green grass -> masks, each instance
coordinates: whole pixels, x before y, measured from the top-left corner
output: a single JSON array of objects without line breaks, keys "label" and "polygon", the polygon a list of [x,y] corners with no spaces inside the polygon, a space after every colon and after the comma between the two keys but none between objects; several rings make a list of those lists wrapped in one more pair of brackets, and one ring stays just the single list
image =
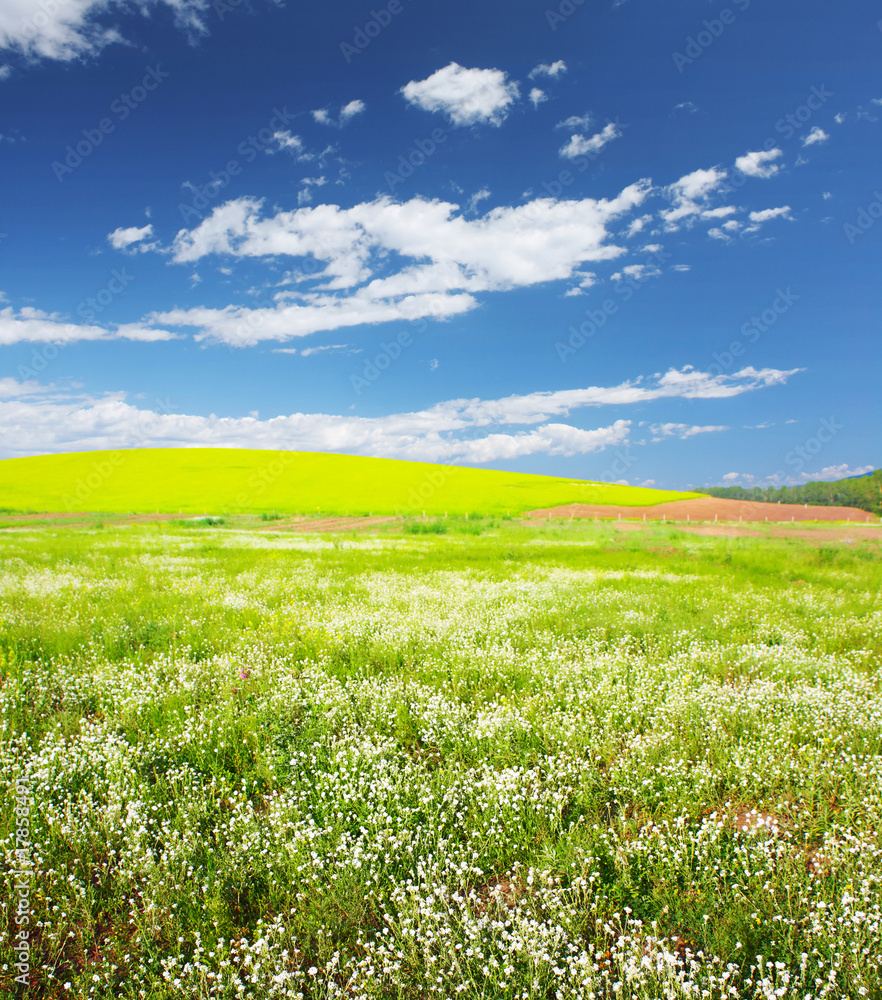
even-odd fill
[{"label": "green grass", "polygon": [[[309,536],[269,530],[259,517],[231,517],[220,523],[0,530],[0,883],[0,995],[79,1000],[330,1000],[455,1000],[586,1000],[681,998],[879,1000],[882,990],[882,688],[882,549],[877,542],[787,539],[705,537],[661,524],[626,532],[613,523],[435,520],[410,533],[397,525],[365,535]],[[36,865],[29,887],[33,918],[28,992],[13,983],[13,780],[30,775],[26,805]],[[771,825],[741,830],[752,809]]]},{"label": "green grass", "polygon": [[574,502],[645,506],[699,495],[551,477],[325,453],[193,448],[189,449],[140,449],[53,455],[0,460],[0,508],[8,511],[107,512],[207,514],[284,512],[294,514],[365,515],[426,514],[432,516],[475,514],[500,516]]}]

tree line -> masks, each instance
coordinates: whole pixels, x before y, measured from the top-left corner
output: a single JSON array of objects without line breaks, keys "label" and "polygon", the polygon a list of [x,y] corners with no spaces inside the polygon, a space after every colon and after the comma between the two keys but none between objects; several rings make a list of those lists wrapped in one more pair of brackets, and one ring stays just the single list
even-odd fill
[{"label": "tree line", "polygon": [[797,486],[767,487],[705,487],[700,491],[711,496],[729,499],[827,506],[852,506],[882,516],[882,468],[862,477],[844,479],[832,482],[816,481]]}]

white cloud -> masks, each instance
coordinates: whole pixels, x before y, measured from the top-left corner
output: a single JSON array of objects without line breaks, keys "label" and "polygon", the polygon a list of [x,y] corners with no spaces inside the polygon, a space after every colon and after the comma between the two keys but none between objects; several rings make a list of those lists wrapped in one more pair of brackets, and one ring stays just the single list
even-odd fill
[{"label": "white cloud", "polygon": [[364,112],[366,108],[366,104],[361,100],[356,99],[341,107],[338,117],[335,120],[326,109],[317,109],[312,111],[311,114],[315,122],[337,128],[342,128],[354,117]]},{"label": "white cloud", "polygon": [[738,210],[733,206],[722,206],[712,209],[708,209],[701,212],[701,219],[709,219],[724,218],[733,214]]},{"label": "white cloud", "polygon": [[12,67],[9,65],[2,65],[0,68],[0,81],[7,79],[11,76],[12,72]]},{"label": "white cloud", "polygon": [[646,214],[632,221],[627,228],[626,235],[629,238],[642,231],[652,219],[651,214]]},{"label": "white cloud", "polygon": [[638,281],[644,281],[662,274],[661,270],[656,266],[644,264],[632,264],[623,267],[621,271],[613,273],[610,279],[619,282],[626,277],[630,277]]},{"label": "white cloud", "polygon": [[[104,0],[67,0],[51,5],[42,0],[4,0],[0,5],[0,48],[18,51],[29,59],[46,59],[68,61],[97,54],[110,43],[128,43],[116,25],[106,23],[109,4]],[[207,0],[119,0],[114,6],[122,13],[130,14],[138,12],[149,15],[158,8],[170,9],[179,27],[193,34],[204,34],[206,30],[201,16],[208,7]]]},{"label": "white cloud", "polygon": [[691,270],[691,265],[685,264],[675,264],[672,269],[677,272],[687,272]]},{"label": "white cloud", "polygon": [[349,344],[334,344],[330,345],[323,345],[306,348],[300,351],[301,356],[306,357],[325,352],[340,353],[340,352],[353,353],[358,353],[358,350],[353,350]]},{"label": "white cloud", "polygon": [[[672,204],[672,208],[663,210],[660,214],[668,230],[677,230],[684,222],[688,223],[699,217],[715,217],[720,214],[719,209],[710,209],[709,200],[722,186],[727,176],[726,170],[716,167],[692,171],[670,185],[663,191]],[[722,214],[728,214],[730,209],[726,208]]]},{"label": "white cloud", "polygon": [[266,152],[271,153],[283,151],[287,151],[291,153],[299,160],[308,160],[314,157],[310,154],[305,153],[305,149],[303,141],[301,137],[297,136],[286,130],[287,131],[276,131],[272,136],[272,140],[276,145],[275,149],[267,148]]},{"label": "white cloud", "polygon": [[[7,379],[0,381],[0,441],[8,442],[6,456],[60,451],[107,449],[131,447],[239,447],[341,452],[416,460],[482,463],[536,454],[563,455],[589,454],[627,441],[632,421],[619,419],[606,426],[583,430],[558,420],[577,408],[636,403],[665,398],[721,398],[784,382],[793,372],[746,369],[731,375],[712,376],[689,368],[611,386],[535,393],[492,400],[456,399],[440,403],[420,411],[373,417],[297,413],[261,420],[254,416],[240,418],[210,417],[168,412],[169,408],[140,409],[128,403],[120,393],[94,399],[73,396],[68,392]],[[680,437],[711,430],[686,425],[658,425],[681,428]]]},{"label": "white cloud", "polygon": [[153,235],[153,228],[151,223],[143,227],[130,227],[126,228],[120,227],[108,234],[107,238],[111,245],[116,249],[124,249]]},{"label": "white cloud", "polygon": [[708,234],[711,238],[726,242],[732,242],[731,236],[721,228],[716,227],[709,230]]},{"label": "white cloud", "polygon": [[23,307],[16,313],[10,305],[0,309],[0,346],[23,342],[62,344],[85,340],[100,340],[123,339],[142,341],[158,341],[175,339],[177,335],[148,325],[136,324],[113,324],[114,329],[85,323],[68,322],[60,313],[48,313],[29,306]]},{"label": "white cloud", "polygon": [[346,326],[434,316],[441,319],[476,308],[475,292],[504,290],[571,278],[584,262],[615,259],[625,251],[607,242],[609,224],[641,203],[649,192],[648,182],[638,182],[610,200],[585,199],[568,201],[540,198],[520,206],[494,208],[478,219],[466,219],[455,204],[418,198],[400,204],[384,197],[346,209],[327,204],[261,217],[261,203],[244,197],[219,206],[193,230],[179,232],[171,248],[176,263],[193,263],[212,253],[246,257],[291,256],[315,260],[310,289],[279,292],[272,307],[174,310],[155,314],[152,322],[199,327],[199,335],[245,346],[264,340],[282,340]]},{"label": "white cloud", "polygon": [[759,178],[770,178],[780,171],[780,165],[772,163],[784,154],[780,148],[775,148],[771,150],[749,152],[737,158],[735,162],[736,169],[748,176]]},{"label": "white cloud", "polygon": [[556,124],[555,128],[574,129],[581,131],[586,131],[590,126],[592,118],[587,111],[584,115],[574,115],[567,118]]},{"label": "white cloud", "polygon": [[727,426],[711,425],[700,426],[669,422],[662,424],[655,424],[650,428],[654,441],[659,441],[666,437],[677,436],[681,441],[700,434],[722,432],[729,430]]},{"label": "white cloud", "polygon": [[834,116],[834,120],[835,120],[837,124],[843,124],[847,117],[846,113],[840,112]]},{"label": "white cloud", "polygon": [[486,186],[475,193],[469,198],[467,206],[467,211],[474,212],[481,201],[488,199],[491,195],[490,191]]},{"label": "white cloud", "polygon": [[600,132],[588,137],[577,134],[573,134],[568,142],[559,150],[559,155],[564,158],[573,159],[582,155],[598,153],[606,144],[622,135],[621,127],[614,123],[608,123]]},{"label": "white cloud", "polygon": [[845,478],[864,475],[874,471],[878,467],[875,465],[867,465],[855,467],[851,467],[846,463],[837,465],[829,466],[822,469],[818,472],[810,473],[801,473],[801,478],[807,481],[833,481]]},{"label": "white cloud", "polygon": [[534,107],[538,107],[539,104],[548,100],[548,98],[544,91],[539,88],[534,88],[530,89],[529,98]]},{"label": "white cloud", "polygon": [[453,125],[463,126],[481,123],[500,125],[507,115],[510,107],[519,96],[519,89],[517,83],[509,81],[505,72],[497,69],[464,68],[454,61],[422,81],[411,81],[402,88],[401,92],[409,103],[427,111],[445,113]]},{"label": "white cloud", "polygon": [[683,101],[674,106],[674,111],[684,111],[690,114],[698,113],[699,108],[691,101]]},{"label": "white cloud", "polygon": [[831,192],[827,191],[826,191],[822,193],[822,198],[825,200],[829,200],[833,197]]},{"label": "white cloud", "polygon": [[567,71],[566,61],[558,60],[550,64],[540,64],[533,68],[528,75],[528,78],[532,80],[539,76],[546,76],[555,79]]},{"label": "white cloud", "polygon": [[[729,485],[741,485],[747,487],[756,486],[760,487],[771,486],[775,487],[786,486],[797,486],[812,481],[834,481],[852,476],[863,475],[875,470],[878,466],[872,465],[859,466],[852,468],[847,463],[825,467],[819,471],[809,472],[802,472],[797,475],[784,475],[779,472],[768,476],[762,477],[751,474],[733,472],[725,474],[722,478]],[[789,419],[787,423],[797,422]]]},{"label": "white cloud", "polygon": [[815,125],[803,139],[802,142],[803,147],[826,142],[829,138],[829,134],[819,127]]},{"label": "white cloud", "polygon": [[349,102],[341,108],[340,115],[340,120],[344,124],[357,115],[363,113],[366,108],[366,104],[362,100],[356,99]]},{"label": "white cloud", "polygon": [[782,206],[780,207],[767,209],[759,211],[751,211],[749,214],[750,221],[757,224],[761,224],[775,218],[780,218],[791,219],[791,210],[790,206]]}]

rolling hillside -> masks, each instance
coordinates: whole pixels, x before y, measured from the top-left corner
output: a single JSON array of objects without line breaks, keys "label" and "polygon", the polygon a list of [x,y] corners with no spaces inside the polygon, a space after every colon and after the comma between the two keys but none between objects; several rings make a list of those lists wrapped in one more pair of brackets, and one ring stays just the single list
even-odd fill
[{"label": "rolling hillside", "polygon": [[325,453],[193,448],[86,452],[0,460],[0,509],[8,511],[96,512],[239,513],[272,511],[337,514],[410,514],[414,515],[519,514],[529,510],[576,502],[645,506],[699,495],[498,471]]}]

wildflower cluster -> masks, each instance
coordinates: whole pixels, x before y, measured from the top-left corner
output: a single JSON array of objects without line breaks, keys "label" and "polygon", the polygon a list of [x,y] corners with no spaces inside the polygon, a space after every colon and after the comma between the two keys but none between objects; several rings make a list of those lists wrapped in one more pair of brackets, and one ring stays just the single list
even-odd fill
[{"label": "wildflower cluster", "polygon": [[6,892],[0,930],[0,990],[15,979],[16,775],[28,775],[30,985],[55,997],[199,1000],[256,998],[714,998],[829,1000],[879,996],[882,985],[882,701],[878,681],[882,616],[878,558],[871,549],[839,554],[781,543],[776,552],[662,530],[625,549],[603,529],[576,526],[566,538],[513,528],[491,537],[389,536],[339,541],[218,529],[208,535],[163,528],[0,535],[0,848]]}]

